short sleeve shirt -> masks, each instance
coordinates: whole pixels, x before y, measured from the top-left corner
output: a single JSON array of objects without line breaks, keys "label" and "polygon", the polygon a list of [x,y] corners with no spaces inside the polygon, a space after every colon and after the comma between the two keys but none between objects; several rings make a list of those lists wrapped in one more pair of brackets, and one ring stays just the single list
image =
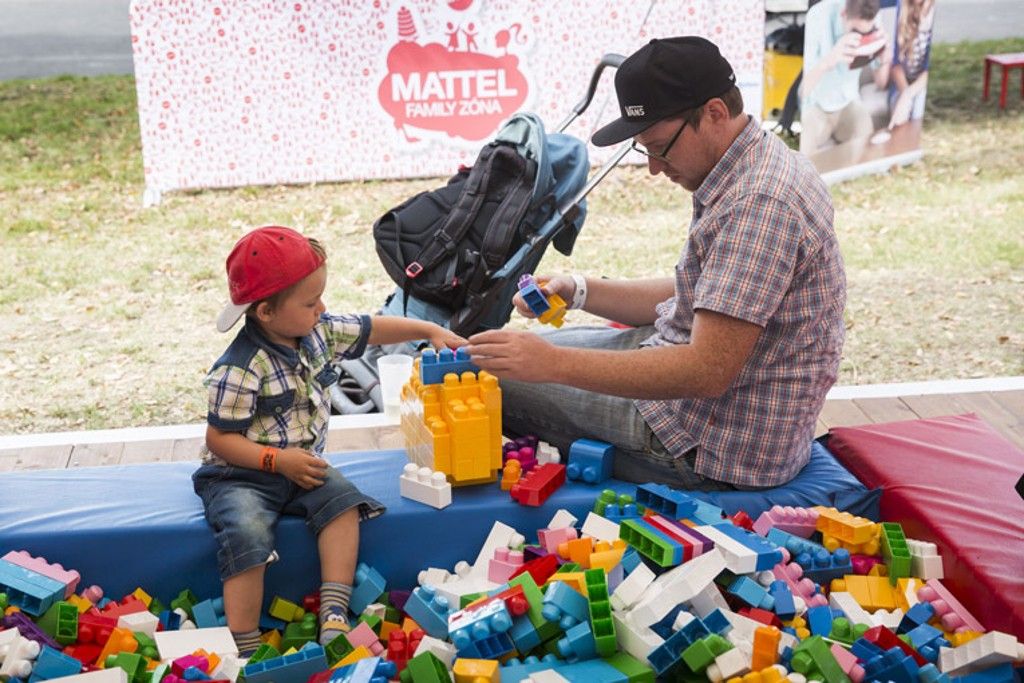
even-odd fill
[{"label": "short sleeve shirt", "polygon": [[[808,73],[831,51],[839,39],[847,33],[841,14],[846,0],[823,0],[808,11],[805,26],[805,42],[803,72]],[[813,105],[828,113],[838,112],[852,102],[859,100],[860,69],[852,69],[846,64],[841,62],[824,73],[812,91],[805,94],[801,105],[805,107]]]},{"label": "short sleeve shirt", "polygon": [[[245,325],[225,352],[214,364],[204,382],[209,392],[207,421],[209,425],[226,432],[237,432],[257,443],[279,448],[300,447],[319,455],[323,454],[330,412],[330,386],[337,381],[338,375],[333,365],[336,360],[361,356],[365,350],[371,327],[370,318],[366,316],[324,314],[309,336],[301,338],[297,350],[270,342],[255,323],[247,319]],[[226,464],[203,446],[202,457],[205,463]]]},{"label": "short sleeve shirt", "polygon": [[645,345],[689,344],[695,311],[701,308],[753,323],[764,328],[750,356],[730,388],[720,397],[636,402],[638,409],[669,452],[677,458],[696,447],[695,471],[705,477],[747,486],[773,486],[790,480],[808,461],[815,424],[827,392],[836,379],[844,336],[843,314],[846,297],[845,270],[833,226],[833,206],[827,189],[808,159],[786,147],[776,136],[765,133],[752,118],[693,196],[693,222],[675,271],[675,296],[657,306],[656,332]]}]

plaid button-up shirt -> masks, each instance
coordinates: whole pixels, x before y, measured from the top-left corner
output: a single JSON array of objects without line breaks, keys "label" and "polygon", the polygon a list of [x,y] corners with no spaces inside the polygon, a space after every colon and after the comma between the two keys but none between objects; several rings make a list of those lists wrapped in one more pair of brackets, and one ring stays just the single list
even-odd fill
[{"label": "plaid button-up shirt", "polygon": [[[246,319],[245,325],[225,352],[215,363],[203,383],[209,390],[208,424],[220,430],[240,433],[254,442],[279,448],[300,447],[319,455],[323,453],[330,414],[330,387],[339,377],[331,363],[341,358],[357,357],[364,352],[371,327],[369,316],[323,314],[310,335],[302,338],[297,350],[270,342],[256,324]],[[203,445],[201,457],[206,464],[227,464],[211,452]]]},{"label": "plaid button-up shirt", "polygon": [[693,196],[693,218],[681,258],[676,265],[675,296],[657,306],[656,332],[645,345],[689,344],[695,309],[705,309],[754,323],[764,328],[751,355],[728,390],[720,398],[691,398],[663,401],[636,400],[637,408],[671,454],[677,458],[696,447],[695,472],[712,479],[755,487],[779,485],[791,479],[808,462],[815,423],[827,392],[836,379],[844,337],[843,314],[846,297],[845,270],[833,226],[833,207],[827,188],[806,158],[792,151],[751,119]]}]

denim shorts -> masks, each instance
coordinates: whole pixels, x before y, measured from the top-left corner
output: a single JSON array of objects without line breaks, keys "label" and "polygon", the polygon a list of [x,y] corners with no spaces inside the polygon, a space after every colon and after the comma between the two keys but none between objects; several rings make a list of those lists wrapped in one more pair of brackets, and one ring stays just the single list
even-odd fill
[{"label": "denim shorts", "polygon": [[206,518],[214,532],[218,547],[218,568],[222,580],[268,562],[274,551],[275,527],[282,514],[302,516],[311,532],[316,536],[334,519],[351,508],[358,506],[361,520],[377,517],[386,510],[379,502],[363,494],[335,468],[328,466],[323,484],[311,490],[303,489],[281,475],[242,467],[207,464],[200,467],[193,475],[194,491],[202,498]]}]

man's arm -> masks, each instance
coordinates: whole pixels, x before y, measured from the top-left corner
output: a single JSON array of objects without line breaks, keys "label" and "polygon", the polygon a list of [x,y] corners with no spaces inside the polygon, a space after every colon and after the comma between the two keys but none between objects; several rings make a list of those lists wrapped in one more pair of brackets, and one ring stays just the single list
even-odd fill
[{"label": "man's arm", "polygon": [[471,337],[468,349],[476,365],[503,378],[535,382],[553,382],[601,393],[629,398],[650,399],[670,399],[686,397],[718,397],[731,386],[750,355],[762,331],[761,326],[700,308],[695,314],[690,343],[625,351],[612,351],[555,346],[532,333],[503,330],[488,331]]},{"label": "man's arm", "polygon": [[675,284],[672,278],[660,278],[629,280],[615,280],[590,277],[586,279],[588,291],[586,303],[583,309],[588,313],[631,326],[651,325],[658,317],[655,307],[675,295]]}]

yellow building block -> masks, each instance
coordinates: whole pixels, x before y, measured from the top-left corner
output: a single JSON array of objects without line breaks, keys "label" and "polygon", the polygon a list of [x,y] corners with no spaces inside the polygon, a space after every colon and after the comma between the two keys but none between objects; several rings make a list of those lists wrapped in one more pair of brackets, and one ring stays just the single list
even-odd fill
[{"label": "yellow building block", "polygon": [[547,579],[544,585],[545,587],[553,581],[562,581],[579,593],[585,597],[587,596],[586,586],[583,572],[557,572]]},{"label": "yellow building block", "polygon": [[834,552],[837,548],[842,547],[853,553],[876,555],[879,550],[879,525],[867,519],[855,516],[847,512],[841,512],[834,508],[819,507],[813,508],[818,511],[819,515],[816,527],[823,535],[823,544],[830,552]]},{"label": "yellow building block", "polygon": [[615,543],[610,543],[603,541],[595,544],[594,551],[589,558],[590,569],[599,568],[605,570],[606,573],[620,563],[627,547],[625,541],[621,539],[616,539]]},{"label": "yellow building block", "polygon": [[138,648],[138,643],[130,630],[126,628],[117,627],[113,629],[106,643],[102,649],[95,663],[100,668],[105,668],[107,659],[110,655],[114,655],[122,652],[135,653]]},{"label": "yellow building block", "polygon": [[727,679],[726,683],[778,683],[782,681],[784,677],[784,673],[776,666],[770,666],[760,670],[750,672],[740,677],[735,677]]},{"label": "yellow building block", "polygon": [[896,608],[898,602],[896,589],[890,585],[888,579],[884,577],[853,575],[847,575],[842,578],[833,580],[831,584],[831,591],[849,592],[860,606],[869,611],[873,611],[881,609],[892,610]]},{"label": "yellow building block", "polygon": [[455,683],[500,683],[499,662],[495,660],[475,659],[457,658],[452,669]]},{"label": "yellow building block", "polygon": [[469,397],[464,400],[453,399],[448,402],[447,407],[448,423],[451,435],[451,474],[453,486],[484,481],[496,479],[496,475],[491,468],[488,450],[490,430],[489,422],[485,407],[478,398]]},{"label": "yellow building block", "polygon": [[282,640],[282,633],[277,629],[273,629],[266,632],[259,638],[262,642],[272,646],[276,650],[280,652]]},{"label": "yellow building block", "polygon": [[589,537],[584,537],[567,541],[559,544],[557,550],[558,554],[561,558],[578,564],[585,569],[590,569],[590,557],[594,548],[593,539]]},{"label": "yellow building block", "polygon": [[66,601],[74,605],[80,614],[84,613],[93,606],[93,603],[77,594],[74,594],[66,599]]},{"label": "yellow building block", "polygon": [[372,652],[365,645],[360,645],[333,666],[332,669],[336,669],[373,656]]},{"label": "yellow building block", "polygon": [[148,609],[152,602],[152,597],[143,589],[138,586],[132,594],[135,598],[141,601]]}]

